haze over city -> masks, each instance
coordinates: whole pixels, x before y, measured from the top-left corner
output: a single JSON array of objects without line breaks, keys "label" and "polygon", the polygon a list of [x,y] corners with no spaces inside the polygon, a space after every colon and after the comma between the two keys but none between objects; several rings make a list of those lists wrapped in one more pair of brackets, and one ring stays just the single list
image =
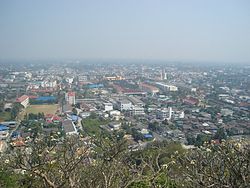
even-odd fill
[{"label": "haze over city", "polygon": [[77,0],[73,2],[62,0],[48,1],[50,0],[36,1],[28,0],[24,1],[12,0],[1,0],[0,5],[0,59],[16,60],[31,59],[124,59],[139,59],[153,60],[209,62],[238,63],[250,63],[250,2],[247,0],[240,0],[236,1],[232,0],[211,0],[207,1],[193,0],[186,1],[184,0],[156,0],[152,1],[146,0],[135,0],[117,1],[113,0],[105,1],[83,1]]},{"label": "haze over city", "polygon": [[0,0],[0,188],[194,188],[250,188],[250,0],[71,0]]}]

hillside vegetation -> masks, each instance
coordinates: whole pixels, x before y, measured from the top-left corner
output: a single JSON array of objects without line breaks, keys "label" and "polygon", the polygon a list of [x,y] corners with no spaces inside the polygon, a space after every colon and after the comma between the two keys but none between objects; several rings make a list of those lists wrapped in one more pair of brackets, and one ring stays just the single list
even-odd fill
[{"label": "hillside vegetation", "polygon": [[78,137],[74,137],[68,138],[59,143],[54,143],[52,138],[47,138],[35,141],[35,143],[23,148],[16,148],[1,156],[0,187],[31,187],[42,188],[48,187],[57,188],[61,187],[102,188],[139,188],[164,187],[168,188],[189,187],[209,187],[213,188],[224,187],[230,187],[237,188],[250,187],[250,152],[249,145],[244,142],[238,142],[228,141],[218,145],[211,143],[196,149],[186,150],[178,143],[170,142],[153,143],[149,145],[144,149],[139,151],[129,151],[125,140],[115,137],[105,138],[100,136],[98,139],[86,141]]}]

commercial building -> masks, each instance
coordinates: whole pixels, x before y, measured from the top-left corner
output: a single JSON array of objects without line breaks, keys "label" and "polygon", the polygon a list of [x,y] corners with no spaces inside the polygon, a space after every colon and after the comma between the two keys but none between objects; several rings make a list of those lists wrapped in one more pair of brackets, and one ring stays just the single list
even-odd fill
[{"label": "commercial building", "polygon": [[124,100],[126,99],[119,101],[118,103],[120,111],[127,111],[132,109],[132,103],[128,100]]},{"label": "commercial building", "polygon": [[144,115],[145,114],[144,109],[143,107],[137,106],[133,106],[132,109],[132,115]]},{"label": "commercial building", "polygon": [[23,107],[24,106],[25,109],[29,104],[29,97],[26,95],[22,95],[22,96],[16,99],[16,102],[20,103]]},{"label": "commercial building", "polygon": [[164,91],[178,91],[178,87],[177,87],[173,85],[168,85],[160,82],[156,82],[155,84]]},{"label": "commercial building", "polygon": [[172,107],[168,108],[166,108],[158,110],[157,112],[157,116],[159,119],[166,120],[164,119],[170,120],[172,118],[173,110],[172,112]]}]

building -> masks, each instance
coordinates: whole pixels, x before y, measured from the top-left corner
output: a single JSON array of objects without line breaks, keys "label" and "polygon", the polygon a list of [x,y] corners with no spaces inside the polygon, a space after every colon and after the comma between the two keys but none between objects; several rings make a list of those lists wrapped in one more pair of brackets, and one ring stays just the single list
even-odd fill
[{"label": "building", "polygon": [[134,96],[130,96],[129,95],[128,100],[130,100],[134,106],[140,106],[140,107],[144,106],[144,102],[142,101],[138,98]]},{"label": "building", "polygon": [[7,145],[5,141],[0,141],[0,153],[3,153],[7,147]]},{"label": "building", "polygon": [[75,92],[67,92],[65,95],[65,99],[68,104],[73,105],[76,103],[75,94]]},{"label": "building", "polygon": [[221,115],[224,116],[232,116],[233,115],[233,111],[229,109],[224,109],[226,108],[222,109],[221,110]]},{"label": "building", "polygon": [[183,103],[189,105],[198,105],[199,104],[199,100],[193,97],[187,97],[183,99]]},{"label": "building", "polygon": [[15,102],[22,104],[20,105],[24,106],[25,109],[29,104],[29,97],[27,95],[23,95],[15,100],[17,101]]},{"label": "building", "polygon": [[159,92],[159,89],[157,87],[144,83],[140,83],[140,85],[139,85],[142,90],[152,94],[155,94]]},{"label": "building", "polygon": [[111,129],[114,130],[119,130],[121,126],[121,123],[119,122],[111,122],[110,124],[109,122],[109,127],[113,128]]},{"label": "building", "polygon": [[111,103],[104,103],[104,111],[106,112],[114,110],[113,109],[113,104]]},{"label": "building", "polygon": [[161,89],[164,91],[178,91],[178,87],[177,87],[173,85],[169,85],[159,82],[154,83]]},{"label": "building", "polygon": [[66,120],[62,122],[62,126],[64,131],[65,131],[66,135],[73,135],[78,134],[77,130],[74,124],[71,120]]},{"label": "building", "polygon": [[144,109],[143,107],[137,106],[132,106],[132,115],[144,115],[145,114]]},{"label": "building", "polygon": [[97,83],[95,84],[89,84],[88,83],[87,88],[91,89],[102,88],[104,87],[104,85],[99,83],[100,84]]},{"label": "building", "polygon": [[159,119],[166,120],[164,119],[169,120],[171,119],[173,114],[172,107],[168,108],[166,108],[158,110],[157,112],[157,116]]},{"label": "building", "polygon": [[119,80],[124,80],[124,78],[120,76],[109,76],[105,77],[105,79],[110,81]]},{"label": "building", "polygon": [[122,100],[118,102],[119,107],[120,111],[128,111],[132,109],[132,103],[128,100]]},{"label": "building", "polygon": [[15,121],[8,121],[6,122],[2,122],[1,121],[0,126],[2,125],[6,126],[10,128],[15,128],[17,124],[17,122]]},{"label": "building", "polygon": [[4,125],[1,125],[0,123],[0,140],[5,139],[6,139],[9,134],[9,127],[8,127]]}]

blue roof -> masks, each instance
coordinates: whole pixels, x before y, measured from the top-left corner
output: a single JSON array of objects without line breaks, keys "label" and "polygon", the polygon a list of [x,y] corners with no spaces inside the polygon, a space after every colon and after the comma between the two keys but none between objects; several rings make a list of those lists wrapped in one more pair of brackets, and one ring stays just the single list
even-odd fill
[{"label": "blue roof", "polygon": [[0,125],[0,131],[10,130],[8,129],[10,128],[4,125]]},{"label": "blue roof", "polygon": [[42,96],[35,99],[37,101],[49,101],[56,100],[56,97],[52,96]]},{"label": "blue roof", "polygon": [[145,134],[144,137],[145,138],[153,138],[153,135],[149,134]]},{"label": "blue roof", "polygon": [[94,88],[101,88],[105,86],[102,84],[88,84],[87,87],[91,89]]},{"label": "blue roof", "polygon": [[72,122],[73,121],[77,121],[78,120],[78,116],[74,115],[71,115]]},{"label": "blue roof", "polygon": [[17,137],[21,134],[18,132],[14,131],[11,136],[12,137]]}]

